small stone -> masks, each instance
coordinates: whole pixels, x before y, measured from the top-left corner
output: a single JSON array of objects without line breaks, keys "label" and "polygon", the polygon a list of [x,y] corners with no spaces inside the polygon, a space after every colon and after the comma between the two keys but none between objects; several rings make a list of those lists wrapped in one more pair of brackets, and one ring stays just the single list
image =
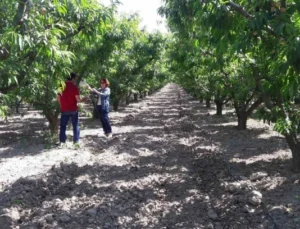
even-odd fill
[{"label": "small stone", "polygon": [[53,222],[53,215],[51,214],[46,214],[48,215],[44,215],[46,216],[44,217],[47,222],[49,223]]},{"label": "small stone", "polygon": [[250,175],[250,180],[252,181],[261,180],[263,178],[268,176],[269,175],[265,172],[257,172]]},{"label": "small stone", "polygon": [[289,179],[294,180],[299,180],[300,178],[300,173],[298,173],[291,175],[291,178]]},{"label": "small stone", "polygon": [[256,206],[260,205],[262,201],[262,194],[259,192],[254,190],[254,191],[251,192],[248,198],[248,202],[253,205]]},{"label": "small stone", "polygon": [[62,204],[64,202],[58,198],[54,200],[54,204],[57,206]]},{"label": "small stone", "polygon": [[247,213],[254,213],[255,211],[256,210],[252,208],[247,205],[245,205],[243,209],[244,212]]},{"label": "small stone", "polygon": [[300,224],[300,218],[295,218],[293,219],[295,223]]},{"label": "small stone", "polygon": [[138,166],[131,166],[129,170],[131,171],[129,172],[137,172],[139,170]]},{"label": "small stone", "polygon": [[216,224],[215,222],[215,226],[214,229],[223,229],[223,227],[218,221]]},{"label": "small stone", "polygon": [[218,216],[217,213],[212,210],[209,210],[208,213],[207,212],[209,218],[215,220],[219,217]]},{"label": "small stone", "polygon": [[268,228],[269,222],[270,221],[266,220],[264,222],[258,225],[257,229],[263,229]]},{"label": "small stone", "polygon": [[70,206],[69,206],[66,204],[62,204],[61,209],[62,211],[66,212],[70,211]]},{"label": "small stone", "polygon": [[111,223],[107,222],[106,224],[105,222],[105,227],[111,228],[109,227],[111,227]]},{"label": "small stone", "polygon": [[246,181],[248,180],[248,178],[244,176],[240,176],[239,178],[241,179],[239,180]]},{"label": "small stone", "polygon": [[211,223],[210,223],[205,227],[208,229],[214,229],[214,225]]},{"label": "small stone", "polygon": [[237,182],[235,183],[231,183],[226,186],[225,185],[225,190],[229,191],[231,193],[238,193],[242,190],[242,186],[241,183]]},{"label": "small stone", "polygon": [[88,219],[88,223],[90,224],[94,223],[94,219]]},{"label": "small stone", "polygon": [[66,215],[63,215],[59,217],[59,219],[60,221],[65,223],[70,221],[72,219],[70,217]]},{"label": "small stone", "polygon": [[92,217],[96,216],[97,212],[97,208],[92,208],[88,210],[87,211],[88,215],[92,216]]},{"label": "small stone", "polygon": [[12,227],[12,222],[10,218],[6,215],[0,215],[0,222],[1,228],[12,228],[11,225]]},{"label": "small stone", "polygon": [[3,214],[6,214],[10,212],[11,211],[7,208],[3,208],[2,211]]},{"label": "small stone", "polygon": [[19,220],[21,218],[19,212],[16,208],[13,208],[8,214],[8,215],[11,219],[14,223],[15,222]]},{"label": "small stone", "polygon": [[38,223],[39,227],[43,228],[46,224],[46,220],[44,219],[40,219],[36,222]]}]

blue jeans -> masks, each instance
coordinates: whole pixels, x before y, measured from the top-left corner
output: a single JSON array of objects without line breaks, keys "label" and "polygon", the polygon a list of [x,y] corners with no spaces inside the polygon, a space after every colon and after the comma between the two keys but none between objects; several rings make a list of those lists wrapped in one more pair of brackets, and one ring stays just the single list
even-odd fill
[{"label": "blue jeans", "polygon": [[111,126],[110,124],[110,120],[108,116],[108,111],[102,109],[101,105],[99,106],[98,104],[97,109],[100,117],[100,121],[101,123],[105,134],[108,134],[112,132]]},{"label": "blue jeans", "polygon": [[78,113],[77,111],[75,112],[63,112],[61,113],[60,128],[60,135],[59,133],[60,142],[65,143],[66,141],[66,128],[70,117],[71,117],[73,128],[73,142],[76,143],[79,141],[80,133],[79,126]]}]

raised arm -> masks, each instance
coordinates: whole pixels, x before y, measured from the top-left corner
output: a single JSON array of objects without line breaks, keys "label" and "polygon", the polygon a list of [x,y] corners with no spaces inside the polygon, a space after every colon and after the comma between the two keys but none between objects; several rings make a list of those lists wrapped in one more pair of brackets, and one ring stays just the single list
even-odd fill
[{"label": "raised arm", "polygon": [[100,92],[96,89],[92,88],[90,88],[90,90],[98,95],[100,95],[105,96],[110,95],[110,89],[108,88],[105,89],[104,92]]}]

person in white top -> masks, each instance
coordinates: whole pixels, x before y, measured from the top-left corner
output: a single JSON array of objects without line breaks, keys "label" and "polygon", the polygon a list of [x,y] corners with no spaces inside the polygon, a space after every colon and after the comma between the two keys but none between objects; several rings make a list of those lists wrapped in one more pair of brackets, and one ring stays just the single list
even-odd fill
[{"label": "person in white top", "polygon": [[104,78],[100,80],[100,88],[98,89],[93,88],[89,87],[89,90],[97,94],[98,96],[97,107],[98,113],[99,111],[100,121],[101,122],[104,132],[104,134],[108,137],[112,137],[112,130],[109,117],[108,116],[110,104],[110,94],[111,92],[109,87],[110,85],[108,79]]}]

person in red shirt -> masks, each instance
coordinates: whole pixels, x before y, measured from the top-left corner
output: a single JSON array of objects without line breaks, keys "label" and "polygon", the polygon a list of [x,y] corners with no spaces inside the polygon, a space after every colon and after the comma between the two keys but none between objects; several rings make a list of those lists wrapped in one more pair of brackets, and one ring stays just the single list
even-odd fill
[{"label": "person in red shirt", "polygon": [[60,138],[60,145],[65,143],[66,141],[66,130],[69,119],[71,118],[73,127],[73,140],[74,144],[79,143],[80,133],[79,125],[78,112],[78,108],[77,103],[81,101],[80,94],[79,90],[75,83],[76,83],[76,77],[77,77],[75,73],[71,73],[68,79],[65,83],[65,87],[64,91],[60,94],[59,94],[57,98],[60,105],[61,114],[60,127],[59,140]]}]

